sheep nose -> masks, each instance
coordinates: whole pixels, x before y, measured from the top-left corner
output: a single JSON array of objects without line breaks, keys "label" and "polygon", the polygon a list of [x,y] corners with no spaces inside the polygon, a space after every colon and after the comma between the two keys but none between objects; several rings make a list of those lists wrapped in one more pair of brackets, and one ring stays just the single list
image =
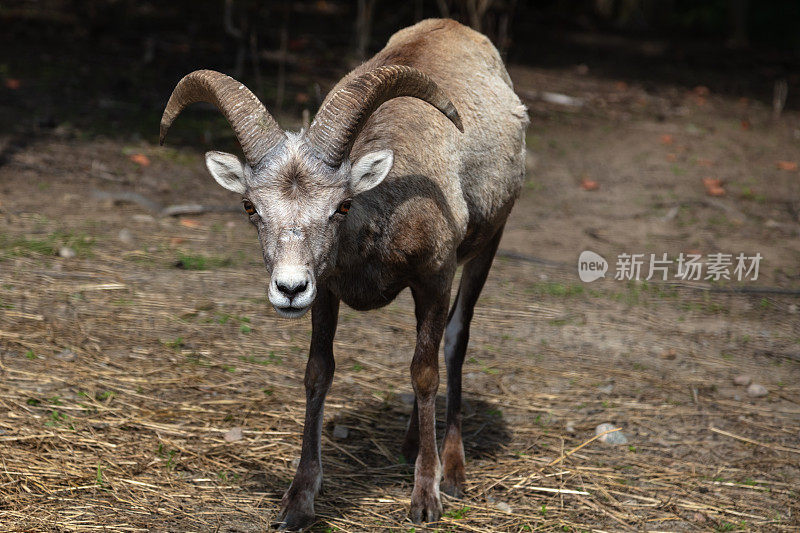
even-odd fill
[{"label": "sheep nose", "polygon": [[308,280],[298,280],[290,282],[280,281],[276,281],[276,287],[282,294],[291,300],[295,296],[305,291],[308,287]]}]

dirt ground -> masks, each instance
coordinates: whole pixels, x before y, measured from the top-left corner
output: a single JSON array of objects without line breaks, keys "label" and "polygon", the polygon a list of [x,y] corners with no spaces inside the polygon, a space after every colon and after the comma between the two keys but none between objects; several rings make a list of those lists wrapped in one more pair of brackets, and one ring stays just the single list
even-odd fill
[{"label": "dirt ground", "polygon": [[[343,306],[335,347],[338,370],[327,404],[323,439],[324,493],[317,498],[318,531],[676,531],[717,530],[796,531],[800,523],[800,238],[800,172],[800,115],[792,110],[776,120],[766,104],[708,93],[704,88],[645,87],[597,77],[585,69],[547,70],[517,67],[510,72],[530,109],[529,174],[476,313],[465,372],[467,489],[463,500],[444,497],[445,517],[429,527],[414,526],[406,519],[414,473],[399,457],[399,445],[411,407],[409,372],[415,326],[408,292],[382,310],[360,314]],[[310,318],[290,322],[276,317],[265,297],[266,278],[255,234],[242,214],[229,212],[162,218],[138,203],[110,201],[97,192],[131,191],[164,205],[194,202],[229,206],[238,202],[206,176],[199,150],[84,138],[66,126],[19,146],[0,132],[5,164],[0,167],[0,524],[5,531],[258,531],[273,522],[299,453],[304,401],[302,378],[310,335]],[[760,277],[754,282],[627,282],[612,279],[618,253],[761,253]],[[607,278],[588,284],[577,279],[577,257],[583,249],[600,253],[611,263]],[[613,446],[591,438],[601,422],[619,427],[629,443]],[[541,91],[567,94],[583,100],[581,108],[545,102]],[[733,378],[744,375],[766,388],[766,396],[754,397]],[[725,196],[707,196],[702,178],[722,179]],[[581,182],[596,181],[598,190],[583,190]],[[76,257],[58,256],[66,246]]]}]

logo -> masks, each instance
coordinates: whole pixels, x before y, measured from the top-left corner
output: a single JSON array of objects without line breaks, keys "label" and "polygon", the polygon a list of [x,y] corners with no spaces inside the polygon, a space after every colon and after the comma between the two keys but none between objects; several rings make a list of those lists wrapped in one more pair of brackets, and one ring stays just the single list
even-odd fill
[{"label": "logo", "polygon": [[[652,279],[667,281],[671,274],[674,279],[688,281],[710,281],[714,282],[733,281],[757,281],[759,274],[761,260],[765,258],[758,252],[753,255],[726,253],[710,253],[705,256],[699,253],[679,253],[676,258],[671,259],[667,253],[658,254],[652,253],[626,253],[618,254],[613,280],[648,281]],[[578,261],[578,272],[580,280],[588,283],[604,277],[609,267],[608,262],[600,255],[591,251],[582,251]]]},{"label": "logo", "polygon": [[582,282],[592,282],[604,276],[608,269],[608,263],[603,257],[596,253],[588,250],[582,252],[579,257],[578,264],[578,274]]}]

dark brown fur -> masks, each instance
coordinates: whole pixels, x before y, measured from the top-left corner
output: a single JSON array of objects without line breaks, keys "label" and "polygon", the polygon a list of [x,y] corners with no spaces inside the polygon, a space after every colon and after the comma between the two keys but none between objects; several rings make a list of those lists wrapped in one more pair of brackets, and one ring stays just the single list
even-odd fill
[{"label": "dark brown fur", "polygon": [[[466,476],[461,435],[461,370],[466,352],[473,309],[489,271],[506,220],[522,182],[524,170],[524,133],[527,121],[525,110],[513,93],[508,76],[498,54],[487,38],[449,20],[429,20],[396,33],[382,51],[344,78],[330,94],[355,77],[382,65],[400,64],[415,67],[430,76],[447,94],[462,116],[465,131],[463,135],[428,104],[404,97],[387,102],[372,114],[353,147],[350,158],[355,161],[364,154],[387,148],[394,152],[394,167],[381,185],[357,197],[342,232],[336,266],[324,283],[330,298],[339,298],[355,309],[370,309],[388,304],[403,287],[412,288],[417,320],[417,343],[410,369],[416,399],[402,450],[404,457],[415,464],[415,483],[411,499],[410,518],[415,522],[438,520],[442,512],[438,481],[446,492],[457,496],[462,493]],[[304,432],[304,455],[291,489],[284,498],[282,516],[286,527],[302,525],[313,511],[308,502],[316,491],[312,481],[320,466],[308,456],[306,438],[316,447],[320,446],[314,432]],[[447,416],[441,463],[436,448],[434,404],[439,382],[438,350],[446,325]],[[327,305],[315,303],[313,310],[314,336],[311,358],[330,353],[335,324]],[[459,293],[448,316],[450,288],[458,263],[465,263]],[[319,381],[307,377],[310,416],[317,412]],[[305,423],[320,424],[312,415]]]},{"label": "dark brown fur", "polygon": [[[245,87],[218,72],[198,71],[187,76],[176,88],[162,120],[162,134],[184,106],[199,100],[215,102],[232,122],[249,161],[244,166],[234,155],[215,152],[205,154],[208,169],[221,186],[242,195],[258,233],[265,265],[270,274],[268,298],[280,316],[296,318],[312,310],[312,338],[305,377],[306,411],[300,460],[294,480],[282,499],[279,520],[283,529],[303,528],[314,521],[314,500],[322,484],[321,439],[324,403],[335,369],[333,346],[340,301],[358,310],[376,309],[392,301],[406,287],[413,293],[417,326],[416,346],[409,369],[416,402],[401,451],[416,467],[409,515],[414,522],[437,521],[442,514],[440,487],[456,497],[463,492],[466,477],[461,430],[461,375],[474,307],[489,271],[504,225],[524,179],[524,138],[528,114],[516,95],[497,51],[487,38],[451,20],[428,20],[396,33],[382,51],[349,74],[331,92],[307,132],[280,132],[265,109]],[[447,418],[441,460],[436,446],[435,400],[440,380],[438,350],[444,335],[447,376]],[[451,288],[458,264],[464,265],[457,296],[449,313]],[[257,116],[270,120],[262,124],[254,121]]]}]

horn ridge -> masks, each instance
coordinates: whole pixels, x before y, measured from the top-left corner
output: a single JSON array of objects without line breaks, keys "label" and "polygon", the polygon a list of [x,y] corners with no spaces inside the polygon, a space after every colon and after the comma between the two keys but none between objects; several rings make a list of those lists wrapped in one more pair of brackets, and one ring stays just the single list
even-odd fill
[{"label": "horn ridge", "polygon": [[373,112],[385,102],[394,98],[405,96],[414,97],[429,103],[447,117],[463,133],[463,125],[458,111],[442,89],[428,76],[415,68],[403,65],[386,65],[368,71],[350,80],[329,99],[318,112],[308,131],[309,141],[328,165],[339,166],[349,154],[356,139]]},{"label": "horn ridge", "polygon": [[159,143],[163,145],[168,131],[172,123],[186,106],[198,102],[206,102],[215,106],[225,117],[232,127],[246,159],[251,166],[260,162],[269,151],[285,140],[285,135],[274,119],[259,100],[246,86],[226,75],[212,70],[197,70],[186,75],[177,84],[171,95],[161,118]]}]

